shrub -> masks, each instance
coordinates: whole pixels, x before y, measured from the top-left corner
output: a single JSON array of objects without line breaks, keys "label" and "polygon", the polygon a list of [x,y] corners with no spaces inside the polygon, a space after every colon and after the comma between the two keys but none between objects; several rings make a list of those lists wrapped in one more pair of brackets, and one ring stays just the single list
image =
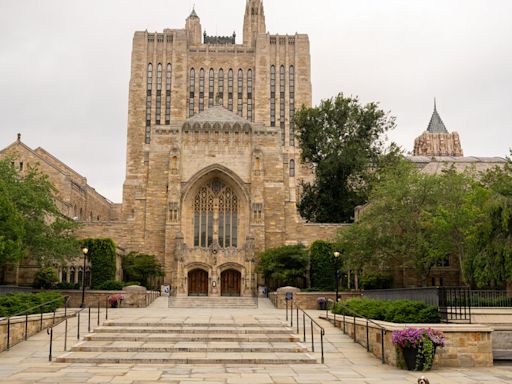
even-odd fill
[{"label": "shrub", "polygon": [[34,278],[33,287],[36,288],[49,289],[53,287],[58,281],[58,277],[55,271],[51,267],[47,267],[39,270],[36,274]]},{"label": "shrub", "polygon": [[161,266],[154,255],[143,254],[132,252],[122,258],[122,265],[124,277],[128,280],[136,281],[140,283],[140,285],[150,288],[158,285],[157,278],[164,276],[164,274]]},{"label": "shrub", "polygon": [[122,290],[125,285],[126,285],[124,282],[115,280],[109,280],[100,284],[97,288],[97,289],[102,290]]},{"label": "shrub", "polygon": [[310,258],[310,281],[312,287],[316,287],[320,290],[333,291],[335,286],[336,266],[337,261],[334,256],[335,247],[334,243],[319,240],[312,243],[309,250]]},{"label": "shrub", "polygon": [[393,281],[393,277],[389,275],[372,273],[362,275],[364,276],[360,280],[360,284],[362,289],[370,290],[373,289],[388,289],[392,287]]},{"label": "shrub", "polygon": [[335,313],[340,314],[353,315],[353,311],[360,315],[371,319],[380,320],[398,323],[440,323],[440,318],[437,307],[425,304],[421,302],[409,300],[382,301],[364,298],[354,298],[337,304],[334,309]]},{"label": "shrub", "polygon": [[78,289],[80,288],[80,284],[79,283],[65,282],[61,282],[57,284],[56,284],[55,288],[58,289],[66,290],[73,289]]},{"label": "shrub", "polygon": [[[4,295],[0,295],[0,317],[11,316],[46,302],[56,300],[55,302],[42,306],[42,312],[51,312],[55,309],[63,305],[64,301],[64,297],[60,293],[54,292],[41,292],[36,294],[26,293],[12,293]],[[37,308],[29,312],[29,314],[37,313],[41,313],[41,308]]]}]

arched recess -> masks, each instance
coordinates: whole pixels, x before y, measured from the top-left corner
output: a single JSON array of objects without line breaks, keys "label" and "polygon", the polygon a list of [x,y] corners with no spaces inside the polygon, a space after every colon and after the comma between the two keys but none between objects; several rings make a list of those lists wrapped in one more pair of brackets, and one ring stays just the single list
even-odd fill
[{"label": "arched recess", "polygon": [[184,213],[182,217],[186,218],[183,224],[185,242],[189,247],[206,248],[213,246],[224,248],[241,248],[244,244],[249,228],[248,218],[250,217],[248,187],[234,172],[223,166],[216,164],[207,167],[194,175],[189,181],[182,192],[182,209]]},{"label": "arched recess", "polygon": [[207,264],[194,262],[196,263],[191,263],[185,266],[185,271],[187,278],[187,290],[188,296],[208,296],[209,290],[209,279],[211,275],[211,268]]},{"label": "arched recess", "polygon": [[232,262],[228,262],[219,266],[218,270],[220,278],[220,290],[221,296],[242,296],[242,283],[246,278],[245,273],[246,275],[245,267],[240,264]]}]

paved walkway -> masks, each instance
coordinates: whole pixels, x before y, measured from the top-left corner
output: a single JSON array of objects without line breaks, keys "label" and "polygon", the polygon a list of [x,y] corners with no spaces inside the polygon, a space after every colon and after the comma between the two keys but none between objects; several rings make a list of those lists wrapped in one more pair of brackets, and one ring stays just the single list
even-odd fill
[{"label": "paved walkway", "polygon": [[[325,364],[289,365],[173,365],[111,364],[81,364],[48,362],[49,336],[44,331],[15,346],[11,350],[0,353],[0,384],[34,383],[138,383],[142,384],[163,383],[186,384],[250,384],[254,383],[271,384],[306,383],[381,384],[415,384],[420,374],[408,372],[382,364],[363,348],[323,320],[326,330],[326,345]],[[267,300],[260,300],[259,309],[175,309],[167,308],[167,298],[159,298],[151,307],[144,309],[117,309],[109,311],[109,319],[155,318],[184,319],[199,318],[203,321],[220,322],[228,320],[241,321],[252,318],[283,319],[285,311],[274,309]],[[512,366],[500,366],[487,369],[436,369],[426,374],[432,384],[495,384],[512,383]],[[54,357],[63,353],[64,324],[55,328]],[[76,318],[69,322],[68,348],[76,342]],[[87,329],[87,317],[82,315],[81,323],[82,331]],[[93,314],[92,325],[96,325],[96,315]],[[317,317],[320,311],[309,311]],[[103,312],[100,320],[104,319]]]}]

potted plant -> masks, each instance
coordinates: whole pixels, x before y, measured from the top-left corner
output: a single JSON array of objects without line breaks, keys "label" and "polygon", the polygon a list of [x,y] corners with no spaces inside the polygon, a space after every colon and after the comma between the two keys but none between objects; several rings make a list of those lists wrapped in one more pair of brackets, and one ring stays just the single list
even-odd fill
[{"label": "potted plant", "polygon": [[123,301],[125,298],[124,294],[120,293],[119,293],[117,294],[116,294],[109,296],[108,300],[111,307],[111,308],[115,308],[120,307],[121,301]]},{"label": "potted plant", "polygon": [[317,303],[319,306],[320,310],[325,310],[326,308],[326,298],[324,297],[318,297],[317,299]]},{"label": "potted plant", "polygon": [[445,342],[444,334],[440,331],[429,328],[407,328],[403,330],[392,332],[392,341],[396,348],[398,354],[401,350],[408,370],[425,371],[431,369],[437,346],[443,347]]}]

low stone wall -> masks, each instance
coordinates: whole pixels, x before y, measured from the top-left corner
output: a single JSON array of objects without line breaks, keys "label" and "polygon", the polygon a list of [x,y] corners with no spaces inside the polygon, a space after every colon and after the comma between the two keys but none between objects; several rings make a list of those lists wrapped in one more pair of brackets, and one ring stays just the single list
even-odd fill
[{"label": "low stone wall", "polygon": [[[29,315],[27,324],[25,327],[26,316],[20,316],[10,318],[9,333],[9,339],[10,347],[24,340],[26,330],[29,337],[49,327],[53,324],[59,322],[64,318],[64,314],[63,310],[60,310],[55,313],[55,318],[53,312],[43,314],[42,319],[40,314]],[[8,323],[7,318],[2,318],[0,321],[0,352],[7,349]]]},{"label": "low stone wall", "polygon": [[[153,302],[161,293],[157,291],[148,291],[143,287],[137,287],[138,289],[130,291],[114,291],[92,290],[85,290],[85,304],[89,307],[97,307],[99,302],[101,307],[104,308],[107,302],[109,296],[116,294],[124,294],[125,300],[121,304],[122,307],[127,307],[142,308],[147,306]],[[59,290],[64,296],[70,296],[70,300],[68,306],[71,308],[76,308],[80,307],[82,296],[82,290]]]},{"label": "low stone wall", "polygon": [[[321,309],[317,301],[318,297],[323,297],[332,301],[334,301],[336,296],[335,292],[294,292],[293,297],[294,301],[303,309]],[[269,298],[276,308],[280,308],[281,309],[286,307],[285,292],[271,292],[269,294]],[[353,291],[355,292],[340,292],[339,295],[341,301],[346,300],[350,298],[356,297],[360,297],[362,293]]]},{"label": "low stone wall", "polygon": [[489,307],[471,307],[471,322],[481,324],[507,324],[512,325],[512,308]]},{"label": "low stone wall", "polygon": [[[493,328],[485,325],[457,324],[399,324],[380,321],[368,322],[368,337],[369,351],[380,360],[382,351],[382,332],[378,326],[384,328],[384,355],[385,363],[394,366],[398,366],[397,355],[395,347],[392,343],[392,332],[410,327],[421,328],[431,328],[440,330],[445,334],[446,340],[445,347],[437,349],[434,361],[433,368],[440,367],[493,367],[492,336]],[[367,319],[355,318],[356,342],[365,347],[367,346]],[[354,317],[345,316],[345,331],[349,336],[354,337]],[[344,330],[343,316],[336,315],[336,326]],[[330,319],[331,323],[333,318],[331,313]]]}]

